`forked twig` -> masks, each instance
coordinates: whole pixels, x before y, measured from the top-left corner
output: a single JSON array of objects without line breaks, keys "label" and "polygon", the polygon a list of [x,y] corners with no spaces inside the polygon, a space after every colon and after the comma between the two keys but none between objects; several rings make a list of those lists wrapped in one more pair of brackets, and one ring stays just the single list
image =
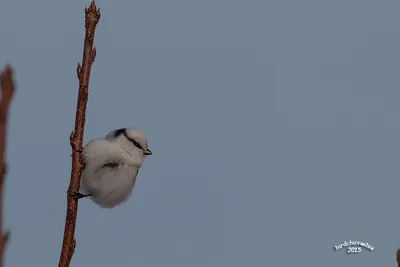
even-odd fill
[{"label": "forked twig", "polygon": [[59,263],[59,267],[68,267],[72,258],[75,249],[76,243],[74,235],[75,233],[76,222],[78,206],[78,200],[70,196],[79,191],[80,179],[83,167],[81,155],[83,140],[86,113],[86,109],[88,98],[88,90],[91,68],[96,56],[96,50],[93,46],[95,31],[98,22],[100,18],[100,9],[97,9],[94,1],[92,1],[89,7],[85,9],[85,25],[86,31],[85,36],[82,66],[78,63],[77,69],[77,73],[79,81],[79,90],[77,104],[75,124],[75,129],[70,136],[70,143],[72,150],[72,167],[70,183],[68,190],[66,219],[63,243]]},{"label": "forked twig", "polygon": [[11,66],[8,64],[0,74],[0,81],[2,96],[0,103],[0,267],[4,266],[3,265],[3,257],[6,245],[10,235],[9,231],[2,233],[3,225],[3,221],[2,217],[3,213],[3,195],[4,183],[6,172],[6,164],[5,160],[7,124],[8,114],[10,103],[13,97],[15,89],[15,85],[13,79],[13,72]]}]

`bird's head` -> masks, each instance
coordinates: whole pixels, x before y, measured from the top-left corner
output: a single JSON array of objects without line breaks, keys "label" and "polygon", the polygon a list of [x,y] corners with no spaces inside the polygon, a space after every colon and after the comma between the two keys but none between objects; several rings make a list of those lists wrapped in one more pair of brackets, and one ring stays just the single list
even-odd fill
[{"label": "bird's head", "polygon": [[152,153],[148,146],[147,138],[142,130],[135,128],[122,128],[110,132],[105,138],[109,140],[114,140],[118,142],[123,145],[126,150],[133,154],[131,156],[138,156],[144,159],[147,155],[151,155]]}]

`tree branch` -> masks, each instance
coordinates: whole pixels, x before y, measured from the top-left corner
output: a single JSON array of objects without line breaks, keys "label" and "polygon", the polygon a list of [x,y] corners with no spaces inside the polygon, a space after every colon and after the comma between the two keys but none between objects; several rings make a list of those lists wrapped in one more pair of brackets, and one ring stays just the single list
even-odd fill
[{"label": "tree branch", "polygon": [[13,81],[13,72],[11,66],[8,64],[0,74],[0,81],[2,96],[0,103],[0,232],[0,267],[4,266],[3,265],[3,257],[6,245],[10,235],[9,231],[2,233],[3,225],[3,217],[2,219],[3,211],[3,195],[4,183],[6,172],[6,166],[5,157],[6,145],[7,121],[9,108],[11,100],[14,94],[15,89],[15,85]]},{"label": "tree branch", "polygon": [[79,83],[79,90],[77,104],[75,124],[75,129],[70,136],[70,143],[72,150],[72,167],[70,183],[68,190],[66,219],[63,243],[59,263],[59,267],[68,267],[72,258],[75,249],[76,243],[74,235],[75,233],[76,221],[78,206],[78,200],[69,196],[79,191],[80,179],[83,167],[81,155],[83,140],[86,113],[86,109],[88,98],[88,90],[91,68],[96,56],[96,50],[93,46],[95,31],[98,22],[100,18],[100,9],[97,9],[94,0],[93,0],[88,8],[85,8],[85,26],[86,30],[83,55],[82,66],[78,63],[77,72]]}]

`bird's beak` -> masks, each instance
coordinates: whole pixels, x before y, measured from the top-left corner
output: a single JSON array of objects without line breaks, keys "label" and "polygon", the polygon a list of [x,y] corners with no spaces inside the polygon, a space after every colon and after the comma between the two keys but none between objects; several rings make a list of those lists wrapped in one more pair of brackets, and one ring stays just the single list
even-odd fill
[{"label": "bird's beak", "polygon": [[148,149],[144,150],[143,149],[143,154],[146,155],[152,155],[152,151]]}]

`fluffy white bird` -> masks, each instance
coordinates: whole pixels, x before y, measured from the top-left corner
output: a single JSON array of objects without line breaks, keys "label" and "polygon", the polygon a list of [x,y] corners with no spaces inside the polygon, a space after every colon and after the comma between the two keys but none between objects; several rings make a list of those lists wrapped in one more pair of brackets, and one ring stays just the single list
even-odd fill
[{"label": "fluffy white bird", "polygon": [[78,198],[89,197],[97,204],[104,208],[112,208],[127,201],[132,194],[133,188],[135,184],[137,175],[147,155],[153,154],[148,148],[147,139],[142,130],[134,128],[122,128],[108,133],[105,138],[96,139],[87,143],[83,150],[84,167],[81,178],[81,192],[75,194],[71,197]]}]

